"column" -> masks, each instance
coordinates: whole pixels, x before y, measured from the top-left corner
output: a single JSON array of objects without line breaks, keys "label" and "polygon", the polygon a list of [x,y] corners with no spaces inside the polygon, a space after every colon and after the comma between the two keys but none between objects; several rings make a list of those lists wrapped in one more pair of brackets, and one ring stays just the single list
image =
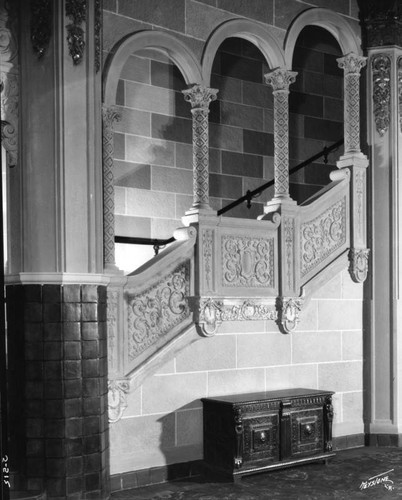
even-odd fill
[{"label": "column", "polygon": [[367,69],[367,103],[368,139],[371,167],[370,223],[372,259],[372,273],[369,292],[370,302],[369,316],[367,320],[366,351],[365,356],[368,361],[364,389],[369,396],[366,401],[365,418],[369,444],[402,446],[402,247],[401,243],[402,225],[402,132],[401,124],[402,110],[402,41],[400,35],[400,8],[396,2],[391,6],[371,2],[364,19],[368,60]]},{"label": "column", "polygon": [[112,271],[117,270],[115,263],[115,228],[114,175],[113,167],[114,157],[114,142],[113,131],[114,123],[120,120],[120,116],[114,106],[106,107],[104,106],[102,110],[103,126],[103,154],[102,158],[103,164],[103,203],[104,255],[104,266],[106,271]]},{"label": "column", "polygon": [[20,65],[19,108],[21,118],[17,164],[8,171],[13,189],[20,194],[9,198],[10,227],[20,223],[20,230],[9,234],[10,270],[6,277],[10,383],[10,436],[16,444],[9,462],[21,489],[36,490],[50,500],[95,498],[105,500],[109,497],[107,393],[106,280],[103,274],[102,153],[101,80],[101,2],[46,1],[29,2],[19,18]]},{"label": "column", "polygon": [[209,104],[217,98],[218,90],[205,87],[197,84],[191,88],[183,91],[185,100],[191,103],[193,138],[193,205],[188,213],[198,213],[201,211],[211,211],[209,204],[209,126],[208,122]]},{"label": "column", "polygon": [[360,153],[360,88],[359,83],[361,70],[366,64],[367,58],[350,53],[342,57],[337,59],[338,64],[344,71],[344,149],[345,155],[352,153]]},{"label": "column", "polygon": [[295,81],[297,73],[279,68],[265,75],[265,83],[273,87],[274,103],[274,178],[275,182],[274,189],[274,197],[273,202],[281,202],[285,200],[291,200],[289,193],[289,106],[288,102],[289,90],[289,85]]}]

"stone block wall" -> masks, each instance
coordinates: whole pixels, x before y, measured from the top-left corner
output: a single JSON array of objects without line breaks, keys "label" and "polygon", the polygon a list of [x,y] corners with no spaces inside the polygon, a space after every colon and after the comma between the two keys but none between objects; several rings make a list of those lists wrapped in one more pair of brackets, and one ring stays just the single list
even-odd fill
[{"label": "stone block wall", "polygon": [[[131,55],[121,74],[116,100],[122,119],[115,128],[116,235],[169,238],[181,223],[181,218],[192,205],[192,159],[191,110],[181,92],[186,86],[181,74],[168,58],[149,50]],[[212,72],[211,87],[219,89],[218,100],[210,104],[210,204],[216,210],[273,178],[273,100],[271,88],[263,83],[263,76],[269,69],[260,51],[251,42],[238,38],[230,38],[223,43],[216,56]],[[290,167],[295,166],[341,138],[343,134],[342,74],[334,59],[342,54],[336,41],[329,33],[319,27],[309,27],[299,38],[294,57],[294,69],[299,73],[295,83],[290,86]],[[241,2],[215,2],[179,1],[173,14],[172,5],[155,0],[155,14],[139,2],[105,2],[105,57],[115,41],[118,33],[159,27],[169,30],[200,57],[204,41],[220,22],[240,16],[263,20],[281,43],[285,34],[284,20],[310,7],[299,2],[276,2],[274,11],[272,2],[254,2],[250,7]],[[329,181],[329,173],[334,167],[335,156],[331,156],[329,166],[321,160],[291,176],[290,195],[300,203],[308,198]],[[120,244],[117,249],[117,261],[128,272],[153,256],[152,248],[135,248],[136,263],[133,268],[133,250]],[[272,187],[255,199],[250,210],[243,204],[225,215],[254,219],[263,213],[263,204],[274,196]],[[349,5],[337,6],[341,14],[349,14]]]},{"label": "stone block wall", "polygon": [[128,396],[128,407],[120,421],[110,426],[111,448],[111,474],[115,476],[137,470],[202,459],[202,397],[299,387],[334,390],[334,441],[343,447],[363,445],[363,404],[362,285],[354,284],[346,271],[336,276],[316,293],[301,313],[301,321],[296,331],[288,335],[280,333],[274,321],[224,322],[216,336],[200,339],[186,348]]}]

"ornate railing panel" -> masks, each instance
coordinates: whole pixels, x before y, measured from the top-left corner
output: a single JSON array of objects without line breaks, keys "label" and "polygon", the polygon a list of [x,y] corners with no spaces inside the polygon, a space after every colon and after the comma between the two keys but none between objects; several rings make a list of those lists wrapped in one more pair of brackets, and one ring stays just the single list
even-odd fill
[{"label": "ornate railing panel", "polygon": [[299,285],[302,286],[341,254],[346,251],[350,243],[350,228],[349,171],[336,171],[338,179],[330,185],[331,189],[327,189],[325,194],[309,205],[299,207],[299,225],[298,229],[299,247],[298,251],[300,260],[299,269]]},{"label": "ornate railing panel", "polygon": [[126,397],[135,379],[137,385],[150,369],[155,370],[162,361],[161,352],[177,348],[172,346],[177,340],[193,323],[193,315],[189,305],[189,298],[194,295],[194,249],[196,241],[196,230],[192,227],[179,229],[175,233],[176,241],[168,248],[132,274],[127,276],[119,275],[113,276],[108,287],[108,316],[107,329],[108,341],[109,413],[110,421],[117,421],[121,416],[127,404]]}]

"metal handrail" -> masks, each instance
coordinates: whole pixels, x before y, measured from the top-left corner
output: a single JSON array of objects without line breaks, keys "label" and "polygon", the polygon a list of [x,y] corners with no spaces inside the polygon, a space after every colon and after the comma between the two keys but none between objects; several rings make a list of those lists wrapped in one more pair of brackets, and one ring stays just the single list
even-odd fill
[{"label": "metal handrail", "polygon": [[[239,205],[245,201],[247,202],[247,208],[251,209],[251,203],[253,198],[260,194],[265,190],[270,187],[274,185],[274,178],[266,183],[260,186],[252,191],[248,190],[245,195],[234,201],[217,211],[218,216],[223,214],[235,207]],[[296,166],[289,170],[289,174],[293,174],[323,156],[325,165],[328,161],[328,157],[329,153],[337,149],[344,143],[343,138],[332,145],[328,147],[326,147],[320,152]]]},{"label": "metal handrail", "polygon": [[[115,236],[115,243],[148,245],[152,245],[156,256],[158,254],[160,249],[177,240],[173,237],[166,239],[161,239],[137,237],[119,236]],[[245,201],[247,202],[247,208],[251,207],[252,199],[274,184],[274,180],[271,180],[252,191],[248,190],[243,196],[217,211],[217,215],[219,216],[225,213],[234,207],[239,205]],[[328,154],[339,148],[344,142],[343,138],[329,147],[325,147],[322,151],[289,170],[289,174],[293,174],[318,159],[324,156],[324,163],[328,163]]]},{"label": "metal handrail", "polygon": [[171,243],[175,241],[175,238],[173,237],[166,239],[157,239],[138,237],[119,236],[115,236],[115,243],[132,244],[149,245],[153,245],[153,250],[154,248],[155,255],[158,255],[160,249]]}]

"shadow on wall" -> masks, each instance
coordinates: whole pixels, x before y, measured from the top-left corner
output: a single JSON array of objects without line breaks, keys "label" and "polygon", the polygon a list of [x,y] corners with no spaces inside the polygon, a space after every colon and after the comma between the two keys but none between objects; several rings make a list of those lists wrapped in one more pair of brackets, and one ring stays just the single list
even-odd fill
[{"label": "shadow on wall", "polygon": [[203,448],[203,427],[202,404],[199,399],[192,401],[176,410],[161,417],[158,421],[161,425],[160,444],[160,450],[164,455],[167,466],[166,473],[168,477],[164,478],[169,480],[199,475],[202,473]]}]

